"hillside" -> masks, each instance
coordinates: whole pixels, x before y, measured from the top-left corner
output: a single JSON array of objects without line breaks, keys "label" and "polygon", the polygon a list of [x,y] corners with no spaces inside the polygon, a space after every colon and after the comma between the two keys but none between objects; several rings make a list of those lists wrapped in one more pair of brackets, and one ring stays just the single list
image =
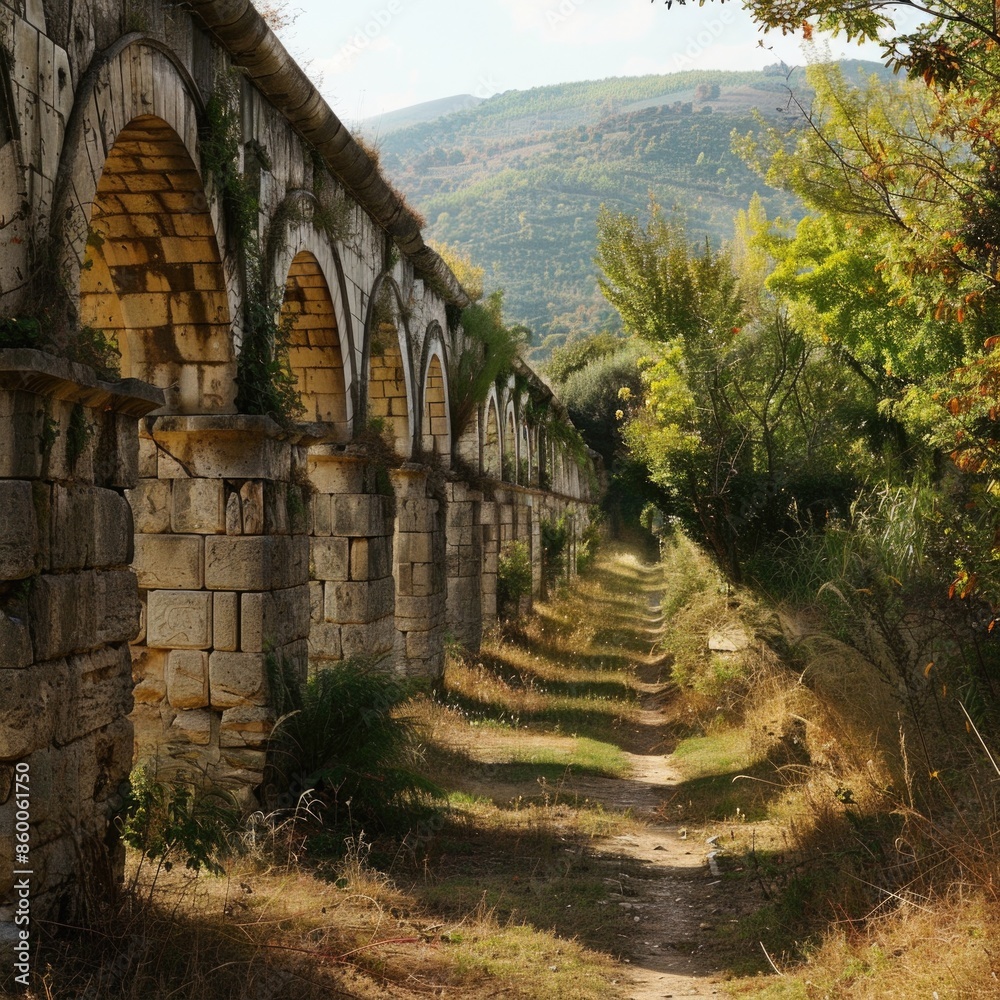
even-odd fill
[{"label": "hillside", "polygon": [[477,106],[484,99],[468,94],[462,94],[421,103],[366,119],[361,122],[358,130],[363,134],[377,137],[387,135],[395,131],[437,119],[447,115]]},{"label": "hillside", "polygon": [[[650,197],[685,216],[693,236],[720,241],[731,236],[734,214],[759,190],[770,215],[795,215],[796,206],[785,194],[770,190],[730,150],[730,135],[755,129],[755,107],[770,121],[795,125],[787,87],[802,88],[803,73],[777,66],[760,72],[695,72],[575,83],[502,93],[471,108],[394,130],[371,125],[388,175],[427,218],[426,232],[432,240],[456,246],[487,269],[487,287],[504,287],[508,317],[535,330],[536,355],[542,357],[575,330],[615,325],[616,318],[596,287],[593,262],[599,206],[635,213],[646,210]],[[887,73],[879,63],[858,64],[867,73]],[[417,108],[394,113],[401,123]]]}]

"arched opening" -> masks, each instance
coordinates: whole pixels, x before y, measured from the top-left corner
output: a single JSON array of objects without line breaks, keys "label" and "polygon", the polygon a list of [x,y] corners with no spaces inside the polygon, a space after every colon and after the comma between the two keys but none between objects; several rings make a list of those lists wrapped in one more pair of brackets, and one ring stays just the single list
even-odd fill
[{"label": "arched opening", "polygon": [[122,355],[122,376],[140,378],[165,390],[165,413],[232,413],[235,394],[235,365],[227,290],[214,228],[199,173],[178,134],[162,119],[149,115],[134,118],[119,134],[107,158],[95,194],[80,285],[80,324],[115,336]]},{"label": "arched opening", "polygon": [[517,481],[517,443],[513,405],[507,408],[506,418],[504,422],[503,449],[503,480],[513,483]]},{"label": "arched opening", "polygon": [[495,399],[491,396],[487,401],[486,410],[485,433],[483,445],[483,472],[488,476],[499,478],[502,470],[501,459],[499,424]]},{"label": "arched opening", "polygon": [[293,259],[287,276],[280,318],[282,324],[288,330],[290,367],[297,381],[301,400],[305,410],[302,419],[307,422],[319,422],[336,425],[341,437],[349,435],[349,425],[346,382],[337,321],[333,301],[326,278],[316,257],[310,251],[300,251]]},{"label": "arched opening", "polygon": [[428,455],[435,454],[445,459],[450,455],[450,428],[446,390],[441,362],[438,356],[433,355],[428,366],[424,390],[424,403],[422,445],[423,452]]},{"label": "arched opening", "polygon": [[370,371],[368,387],[368,404],[369,418],[377,429],[390,436],[398,453],[405,457],[409,457],[411,436],[404,364],[395,324],[383,322],[373,334],[370,361]]},{"label": "arched opening", "polygon": [[518,481],[520,485],[529,486],[531,479],[531,463],[530,458],[531,454],[529,438],[529,431],[526,424],[522,424],[520,434],[519,464],[518,471]]}]

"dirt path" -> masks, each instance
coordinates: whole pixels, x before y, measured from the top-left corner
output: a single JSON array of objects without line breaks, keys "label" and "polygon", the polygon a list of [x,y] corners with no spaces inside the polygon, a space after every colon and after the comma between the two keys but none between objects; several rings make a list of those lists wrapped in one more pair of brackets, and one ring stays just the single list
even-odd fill
[{"label": "dirt path", "polygon": [[[626,744],[631,745],[632,775],[628,778],[569,778],[563,790],[596,800],[613,809],[632,809],[635,816],[650,823],[638,833],[596,842],[593,853],[609,858],[629,859],[637,863],[642,875],[622,878],[622,898],[617,904],[634,915],[635,931],[631,968],[632,1000],[660,1000],[667,997],[709,998],[726,996],[711,956],[702,950],[702,941],[718,920],[728,918],[723,885],[711,872],[707,856],[712,849],[703,831],[689,833],[684,826],[660,823],[655,813],[680,779],[664,752],[664,725],[661,706],[670,657],[649,657],[638,669],[637,685],[642,697],[642,712]],[[651,648],[662,631],[663,623],[655,587],[656,574],[650,570],[648,635]]]}]

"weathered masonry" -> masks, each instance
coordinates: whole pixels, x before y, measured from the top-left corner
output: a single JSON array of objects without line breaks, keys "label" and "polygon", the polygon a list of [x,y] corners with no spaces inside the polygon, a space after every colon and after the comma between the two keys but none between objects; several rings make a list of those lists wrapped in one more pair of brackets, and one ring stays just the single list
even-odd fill
[{"label": "weathered masonry", "polygon": [[[15,769],[28,764],[31,777],[30,853],[34,915],[72,912],[80,877],[98,853],[117,859],[109,819],[136,754],[190,761],[212,780],[248,792],[260,781],[273,714],[267,678],[277,662],[301,678],[337,660],[381,655],[385,669],[408,675],[439,675],[447,635],[475,648],[495,610],[498,557],[515,539],[529,546],[539,586],[540,528],[545,519],[565,516],[575,535],[586,525],[593,470],[546,385],[522,365],[498,380],[458,427],[452,376],[470,346],[460,320],[468,298],[444,263],[423,241],[418,222],[290,58],[247,0],[106,0],[100,3],[0,0],[0,942],[11,931]],[[105,369],[109,346],[120,353],[120,379]]]}]

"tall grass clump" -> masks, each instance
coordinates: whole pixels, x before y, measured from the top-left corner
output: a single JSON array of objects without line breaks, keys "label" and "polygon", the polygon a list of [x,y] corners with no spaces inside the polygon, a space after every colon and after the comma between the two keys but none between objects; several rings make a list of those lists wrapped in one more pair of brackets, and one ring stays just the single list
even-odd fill
[{"label": "tall grass clump", "polygon": [[279,667],[282,678],[272,684],[272,691],[280,691],[278,711],[282,713],[272,735],[269,751],[268,797],[276,801],[313,789],[313,810],[332,826],[359,821],[371,828],[387,830],[408,826],[414,815],[427,809],[431,800],[442,794],[436,785],[420,773],[421,748],[413,721],[398,711],[414,692],[411,685],[386,672],[374,660],[348,659],[315,673],[302,685]]}]

